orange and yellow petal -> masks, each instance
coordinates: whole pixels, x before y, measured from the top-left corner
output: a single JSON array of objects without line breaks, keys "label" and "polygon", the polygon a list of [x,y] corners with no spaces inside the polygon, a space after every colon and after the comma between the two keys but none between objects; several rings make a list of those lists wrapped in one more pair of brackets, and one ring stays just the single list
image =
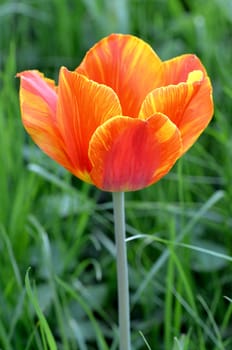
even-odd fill
[{"label": "orange and yellow petal", "polygon": [[121,113],[121,107],[117,96],[111,88],[97,83],[86,78],[86,77],[75,72],[70,72],[64,67],[60,70],[58,93],[57,120],[59,129],[64,140],[66,151],[72,161],[73,166],[76,170],[75,175],[86,182],[86,174],[89,173],[92,167],[88,157],[88,149],[90,139],[96,128],[110,118]]},{"label": "orange and yellow petal", "polygon": [[37,71],[25,71],[17,75],[21,79],[20,88],[20,103],[22,119],[25,128],[34,141],[47,155],[73,173],[73,169],[68,155],[65,150],[64,143],[56,124],[56,110],[57,98],[55,85],[53,84],[51,80],[45,78],[42,74]]},{"label": "orange and yellow petal", "polygon": [[197,56],[193,54],[186,54],[171,59],[163,62],[163,86],[165,86],[173,84],[175,85],[180,83],[181,82],[186,82],[188,78],[189,73],[193,71],[202,71],[204,78],[207,74],[205,69],[203,65]]},{"label": "orange and yellow petal", "polygon": [[168,116],[173,123],[179,128],[181,134],[183,145],[183,153],[189,149],[206,127],[212,118],[213,113],[212,88],[209,80],[206,76],[204,79],[202,71],[197,70],[190,73],[187,79],[187,82],[160,88],[153,91],[145,99],[140,112],[139,117],[143,119],[147,118],[155,112],[160,112]]},{"label": "orange and yellow petal", "polygon": [[157,181],[169,171],[180,155],[182,147],[181,138],[177,127],[164,115],[158,113],[147,120],[141,120],[128,117],[116,117],[108,121],[98,128],[91,139],[89,149],[89,157],[93,167],[90,175],[94,184],[101,189],[108,191],[132,191],[141,189]]},{"label": "orange and yellow petal", "polygon": [[142,102],[147,94],[155,88],[161,85],[163,75],[162,70],[162,62],[149,45],[140,39],[131,35],[113,34],[98,42],[93,48],[89,50],[79,67],[77,69],[78,72],[99,83],[105,84],[113,89],[118,96],[122,107],[122,111],[123,115],[127,115],[133,117],[137,117]]}]

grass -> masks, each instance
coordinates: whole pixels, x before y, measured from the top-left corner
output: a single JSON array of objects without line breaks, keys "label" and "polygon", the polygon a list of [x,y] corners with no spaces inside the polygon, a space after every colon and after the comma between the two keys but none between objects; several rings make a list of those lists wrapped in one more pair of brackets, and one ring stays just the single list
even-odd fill
[{"label": "grass", "polygon": [[232,346],[232,283],[231,255],[232,251],[232,188],[231,184],[232,174],[232,125],[230,121],[232,107],[231,58],[231,33],[232,9],[230,0],[204,0],[204,7],[201,0],[132,0],[112,2],[106,0],[52,1],[24,0],[18,1],[0,0],[0,273],[0,349],[7,350],[97,350],[117,350],[117,326],[115,252],[113,234],[112,200],[110,195],[78,181],[39,151],[26,135],[21,124],[18,99],[18,82],[15,78],[16,72],[30,68],[38,68],[48,76],[56,78],[59,67],[65,64],[70,70],[77,66],[88,48],[102,37],[112,32],[129,32],[139,36],[150,43],[163,60],[187,52],[195,52],[205,64],[214,86],[215,113],[213,121],[192,149],[181,159],[168,176],[155,185],[141,191],[126,194],[126,207],[133,350],[147,349],[162,350],[230,350]]}]

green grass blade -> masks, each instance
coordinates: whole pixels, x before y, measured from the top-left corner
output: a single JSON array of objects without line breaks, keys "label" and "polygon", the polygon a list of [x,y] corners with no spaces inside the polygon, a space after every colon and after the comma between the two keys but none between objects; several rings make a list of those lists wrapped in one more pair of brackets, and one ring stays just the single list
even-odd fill
[{"label": "green grass blade", "polygon": [[26,289],[29,299],[33,306],[39,319],[42,337],[46,338],[46,342],[45,343],[49,345],[49,350],[57,350],[56,342],[55,341],[50,329],[47,321],[41,309],[35,294],[32,289],[29,277],[29,274],[30,268],[29,268],[26,273],[25,280]]}]

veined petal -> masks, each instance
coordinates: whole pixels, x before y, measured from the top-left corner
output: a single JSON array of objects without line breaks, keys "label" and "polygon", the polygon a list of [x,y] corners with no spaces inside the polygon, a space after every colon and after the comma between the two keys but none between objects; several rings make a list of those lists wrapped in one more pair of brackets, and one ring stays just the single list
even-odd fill
[{"label": "veined petal", "polygon": [[131,191],[140,189],[150,185],[158,180],[168,172],[180,155],[182,146],[179,131],[175,125],[164,115],[157,113],[146,121],[127,117],[115,117],[100,126],[93,135],[89,147],[89,157],[93,167],[90,175],[94,184],[101,189],[108,191]]},{"label": "veined petal", "polygon": [[150,46],[140,39],[130,35],[113,34],[98,42],[93,48],[89,50],[79,67],[77,69],[78,72],[99,83],[105,84],[113,89],[118,96],[122,107],[122,111],[123,115],[127,115],[133,117],[137,117],[141,105],[146,95],[156,87],[161,86],[162,72],[163,67],[162,62]]},{"label": "veined petal", "polygon": [[156,112],[160,112],[168,116],[173,123],[179,128],[181,134],[183,145],[183,153],[189,149],[206,127],[212,118],[213,113],[212,88],[208,77],[203,78],[203,72],[198,70],[190,73],[186,83],[181,83],[177,85],[172,85],[154,90],[145,99],[140,112],[139,117],[143,119],[149,118],[149,116]]},{"label": "veined petal", "polygon": [[76,169],[76,176],[86,181],[86,177],[92,167],[88,157],[89,140],[96,128],[110,118],[121,113],[121,107],[117,96],[111,88],[97,83],[86,78],[86,77],[75,72],[71,72],[63,67],[60,72],[58,94],[57,121],[64,140],[65,145],[67,152],[72,160],[73,167]]},{"label": "veined petal", "polygon": [[193,71],[202,71],[204,77],[207,75],[204,67],[198,57],[192,54],[186,54],[171,59],[163,62],[163,86],[174,84],[175,85],[181,82],[186,82],[188,78],[189,73]]},{"label": "veined petal", "polygon": [[56,124],[56,110],[57,98],[56,89],[53,81],[45,78],[40,72],[34,70],[32,71],[27,71],[17,74],[21,81],[20,88],[20,103],[22,119],[25,128],[34,141],[47,155],[73,173],[73,169],[68,156],[65,151],[64,143]]}]

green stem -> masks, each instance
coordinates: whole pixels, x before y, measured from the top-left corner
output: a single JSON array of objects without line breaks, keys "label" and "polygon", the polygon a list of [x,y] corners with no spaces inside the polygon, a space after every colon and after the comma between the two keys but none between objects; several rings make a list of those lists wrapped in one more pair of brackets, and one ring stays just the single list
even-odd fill
[{"label": "green stem", "polygon": [[130,343],[130,318],[129,295],[128,270],[127,258],[127,254],[125,236],[125,215],[124,196],[124,192],[114,192],[113,195],[114,217],[115,233],[116,248],[117,270],[118,292],[118,301],[119,323],[119,336],[120,350],[131,350]]}]

